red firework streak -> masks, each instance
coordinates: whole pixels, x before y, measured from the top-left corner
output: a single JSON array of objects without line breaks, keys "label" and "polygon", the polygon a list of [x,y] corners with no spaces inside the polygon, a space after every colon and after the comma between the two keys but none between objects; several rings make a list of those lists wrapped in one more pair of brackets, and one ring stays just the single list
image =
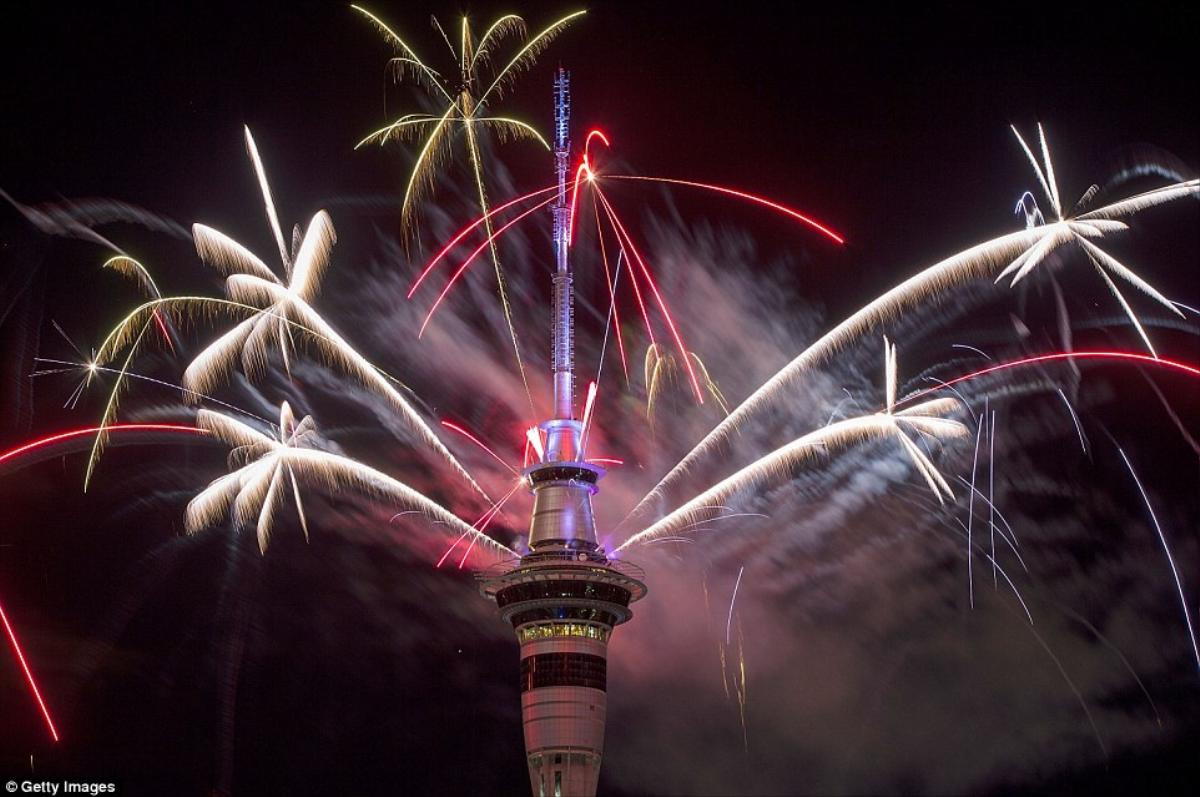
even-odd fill
[{"label": "red firework streak", "polygon": [[[463,554],[458,565],[458,569],[461,569],[479,537],[486,529],[492,520],[497,516],[504,505],[524,482],[519,479],[516,484],[507,494],[500,499],[470,526],[480,534],[473,536],[472,541]],[[435,568],[440,568],[450,554],[470,532],[468,530],[459,536],[436,563]]]},{"label": "red firework streak", "polygon": [[515,475],[518,475],[514,468],[504,460],[492,449],[470,432],[464,428],[450,421],[443,420],[439,423],[444,427],[465,437],[487,453],[507,469]]},{"label": "red firework streak", "polygon": [[985,375],[1014,368],[1057,361],[1083,359],[1113,360],[1118,361],[1131,362],[1170,369],[1196,377],[1200,377],[1200,367],[1178,361],[1132,352],[1098,350],[1098,351],[1057,352],[1027,357],[991,366],[960,376],[931,388],[927,388],[897,402],[897,406],[911,402],[929,394]]},{"label": "red firework streak", "polygon": [[498,229],[475,249],[471,253],[454,273],[428,312],[418,332],[418,339],[422,336],[433,315],[444,300],[450,290],[473,261],[493,242],[509,229],[533,213],[549,205],[556,198],[552,197],[525,211]]},{"label": "red firework streak", "polygon": [[681,179],[627,175],[608,175],[612,179],[631,180],[679,185],[704,189],[743,199],[775,210],[812,227],[841,246],[845,241],[843,237],[825,225],[787,206],[766,198],[735,189],[717,185]]},{"label": "red firework streak", "polygon": [[604,206],[618,234],[619,239],[623,237],[643,274],[659,307],[684,364],[698,403],[703,404],[704,398],[688,353],[668,308],[643,259],[623,225],[601,190],[596,186],[596,195]]},{"label": "red firework streak", "polygon": [[132,423],[106,425],[66,431],[46,436],[21,445],[0,454],[0,465],[56,443],[100,433],[129,432],[175,432],[208,435],[207,431],[196,427],[176,424]]},{"label": "red firework streak", "polygon": [[[610,299],[610,306],[613,330],[615,334],[619,355],[627,386],[629,382],[628,368],[615,295],[615,286],[612,272],[609,267],[603,233],[599,215],[599,204],[593,201],[593,206],[596,224],[597,239],[605,272],[606,284]],[[618,260],[618,268],[620,264]]]},{"label": "red firework streak", "polygon": [[50,714],[43,699],[32,672],[25,658],[15,633],[2,606],[0,606],[0,619],[3,623],[13,650],[22,669],[29,687],[34,697],[52,737],[55,742],[59,742],[59,737]]},{"label": "red firework streak", "polygon": [[510,207],[532,198],[556,190],[554,185],[516,197],[494,208],[464,228],[441,249],[435,257],[430,261],[409,290],[406,298],[411,299],[415,292],[434,267],[456,246],[468,235],[489,219]]}]

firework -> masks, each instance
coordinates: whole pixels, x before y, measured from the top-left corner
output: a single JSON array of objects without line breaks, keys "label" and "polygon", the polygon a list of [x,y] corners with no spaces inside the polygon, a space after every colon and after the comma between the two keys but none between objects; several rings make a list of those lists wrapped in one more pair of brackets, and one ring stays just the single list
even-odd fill
[{"label": "firework", "polygon": [[308,530],[301,499],[300,482],[332,491],[348,486],[395,501],[405,509],[416,510],[451,532],[477,536],[487,551],[499,558],[516,555],[510,549],[463,522],[449,510],[408,485],[350,458],[319,449],[315,423],[310,416],[297,421],[286,401],[281,406],[277,438],[270,436],[234,418],[207,410],[199,410],[196,424],[231,447],[230,464],[241,466],[215,480],[189,503],[185,515],[185,523],[189,532],[197,532],[230,514],[238,526],[254,525],[261,551],[265,551],[286,491],[290,486],[306,537]]},{"label": "firework", "polygon": [[[689,470],[730,436],[747,418],[780,398],[784,391],[817,366],[829,361],[834,355],[860,339],[866,333],[943,294],[953,288],[983,277],[995,279],[997,275],[1015,270],[1023,277],[1053,250],[1076,240],[1090,257],[1095,257],[1093,240],[1128,227],[1116,219],[1187,196],[1200,194],[1200,180],[1191,180],[1148,191],[1075,216],[985,241],[924,269],[867,304],[821,337],[756,389],[669,470],[628,515],[634,517],[659,498]],[[1133,274],[1120,270],[1105,259],[1106,267],[1128,280]],[[1112,281],[1098,264],[1106,281]]]},{"label": "firework", "polygon": [[782,477],[799,465],[820,455],[858,443],[890,437],[899,443],[940,503],[954,496],[950,486],[927,456],[908,436],[909,430],[940,440],[966,435],[966,427],[959,422],[945,417],[959,405],[955,399],[931,399],[900,410],[896,410],[897,368],[896,346],[884,338],[886,403],[882,411],[869,415],[845,419],[809,433],[771,452],[706,490],[619,545],[617,551],[664,536],[677,534],[695,524],[714,518],[732,496]]},{"label": "firework", "polygon": [[[276,345],[286,370],[290,369],[291,353],[296,347],[294,332],[301,332],[314,341],[325,358],[386,397],[394,405],[408,425],[486,499],[487,495],[457,460],[391,380],[339,335],[311,305],[329,263],[336,236],[330,216],[323,210],[316,213],[303,233],[298,227],[293,230],[291,250],[285,246],[266,172],[249,127],[244,129],[246,147],[258,180],[268,220],[278,247],[284,278],[279,277],[262,259],[230,237],[207,225],[195,224],[192,231],[199,257],[225,277],[226,302],[202,297],[175,297],[151,301],[138,308],[117,326],[101,346],[95,361],[105,362],[128,344],[130,349],[102,418],[102,428],[114,421],[119,390],[149,324],[163,309],[176,307],[192,312],[224,308],[249,314],[194,357],[182,376],[186,397],[193,400],[209,392],[227,378],[238,360],[249,377],[262,372],[268,364],[268,346]],[[86,487],[107,435],[98,433],[85,480]]]},{"label": "firework", "polygon": [[[455,75],[448,77],[429,67],[403,39],[374,13],[358,5],[351,5],[353,9],[367,18],[399,54],[388,63],[395,67],[398,78],[411,73],[436,103],[446,105],[442,114],[408,114],[366,136],[356,147],[422,135],[424,139],[403,195],[402,222],[407,228],[412,222],[418,200],[432,185],[437,165],[447,156],[452,140],[448,130],[458,127],[468,139],[467,151],[483,213],[487,214],[486,187],[483,182],[484,167],[477,141],[476,126],[493,131],[501,138],[531,138],[549,149],[548,142],[530,125],[514,118],[487,116],[491,97],[498,98],[519,73],[533,64],[537,57],[566,26],[587,12],[579,11],[562,17],[528,40],[504,66],[488,75],[482,70],[491,66],[496,51],[507,39],[525,36],[525,21],[518,15],[508,14],[495,21],[481,37],[473,36],[467,17],[461,19],[460,46],[449,48],[455,63]],[[435,27],[442,28],[435,18]]]},{"label": "firework", "polygon": [[[449,157],[453,139],[449,131],[456,128],[464,133],[467,153],[497,281],[497,289],[519,372],[526,380],[519,345],[489,215],[485,170],[477,130],[491,130],[502,143],[507,138],[535,140],[549,150],[549,143],[530,125],[514,118],[489,115],[489,99],[498,98],[519,72],[531,66],[537,57],[568,24],[587,12],[578,11],[559,19],[528,40],[504,66],[486,77],[482,69],[491,65],[495,52],[507,38],[525,36],[525,22],[519,15],[507,14],[495,21],[479,39],[473,35],[466,16],[461,19],[460,47],[456,50],[435,17],[433,23],[442,34],[455,62],[456,74],[450,79],[429,67],[404,40],[372,12],[353,4],[384,36],[399,54],[391,62],[398,78],[409,72],[437,103],[445,105],[442,114],[408,114],[363,138],[355,149],[369,143],[386,143],[389,139],[425,135],[404,192],[401,213],[401,227],[408,229],[413,223],[415,203],[432,186],[438,164]],[[532,410],[533,404],[527,381],[525,387]]]},{"label": "firework", "polygon": [[[655,423],[656,406],[663,392],[669,384],[673,383],[679,370],[679,366],[675,356],[657,343],[651,343],[647,348],[643,370],[646,389],[646,416],[653,431]],[[694,352],[687,352],[693,363],[695,371],[706,392],[717,404],[723,413],[728,414],[728,404],[723,394],[699,356]]]}]

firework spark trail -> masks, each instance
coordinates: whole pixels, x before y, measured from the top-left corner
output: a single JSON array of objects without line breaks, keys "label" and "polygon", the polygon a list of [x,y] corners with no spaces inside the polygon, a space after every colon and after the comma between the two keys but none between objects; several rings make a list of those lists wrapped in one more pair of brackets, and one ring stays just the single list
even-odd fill
[{"label": "firework spark trail", "polygon": [[434,314],[440,306],[453,286],[457,282],[474,260],[498,238],[515,225],[533,213],[544,208],[554,201],[555,197],[551,197],[526,210],[489,235],[479,246],[475,248],[452,275],[428,312],[418,332],[418,338],[422,337]]},{"label": "firework spark trail", "polygon": [[605,203],[605,211],[617,240],[619,251],[619,257],[623,256],[625,263],[629,264],[630,278],[629,282],[634,291],[635,297],[646,328],[647,335],[651,345],[655,345],[655,336],[637,277],[637,273],[632,266],[632,261],[626,249],[625,242],[617,231],[613,214]]},{"label": "firework spark trail", "polygon": [[512,206],[541,195],[556,190],[556,186],[553,185],[519,196],[493,208],[490,213],[480,217],[464,228],[451,239],[428,263],[408,291],[406,298],[411,299],[415,292],[437,264],[443,259],[466,237],[485,222],[488,218],[497,215]]},{"label": "firework spark trail", "polygon": [[971,277],[983,276],[1039,239],[1039,231],[1021,231],[985,242],[925,269],[882,295],[843,321],[812,344],[747,397],[682,458],[633,508],[623,523],[640,514],[650,503],[659,498],[699,461],[727,439],[744,420],[777,398],[780,393],[811,369],[828,361],[838,352],[886,319],[897,317],[905,310],[921,303],[930,294]]},{"label": "firework spark trail", "polygon": [[587,159],[590,153],[590,146],[593,138],[599,138],[606,147],[611,147],[610,141],[605,133],[601,130],[597,128],[590,130],[585,138],[584,151],[584,158]]},{"label": "firework spark trail", "polygon": [[[602,226],[599,213],[599,204],[593,195],[592,204],[596,226],[597,240],[600,250],[610,302],[604,336],[603,336],[597,370],[597,383],[599,383],[603,368],[610,323],[616,337],[619,354],[627,387],[629,383],[628,367],[616,302],[616,291],[621,270],[624,249],[618,236],[619,246],[615,274],[610,271]],[[588,133],[585,142],[584,162],[587,162],[592,137],[598,137],[609,147],[609,140],[599,129],[594,129]]]},{"label": "firework spark trail", "polygon": [[[124,380],[124,376],[128,371],[131,363],[146,332],[150,327],[149,319],[141,328],[133,340],[128,354],[123,362],[101,417],[101,421],[92,446],[85,472],[83,487],[83,492],[87,491],[101,452],[108,438],[107,428],[115,422],[120,388]],[[89,372],[87,379],[92,379],[92,372]],[[99,354],[96,361],[100,361]]]},{"label": "firework spark trail", "polygon": [[573,180],[571,196],[569,204],[567,231],[567,236],[568,247],[573,246],[575,222],[580,182],[586,178],[590,180],[594,178],[587,161],[588,156],[584,155],[583,161],[577,169]]},{"label": "firework spark trail", "polygon": [[618,234],[618,239],[623,237],[634,257],[657,303],[685,366],[693,391],[699,404],[704,404],[704,397],[687,351],[670,311],[639,251],[602,191],[597,186],[596,194],[603,204]]},{"label": "firework spark trail", "polygon": [[467,547],[459,561],[458,565],[458,569],[462,569],[470,554],[479,539],[493,520],[499,516],[503,507],[509,499],[524,483],[524,479],[519,479],[516,485],[504,496],[496,503],[492,511],[481,522],[477,521],[475,525],[480,534],[478,535],[473,535],[470,543]]},{"label": "firework spark trail", "polygon": [[289,276],[291,272],[291,261],[288,248],[285,242],[266,174],[265,168],[252,135],[248,126],[244,126],[245,144],[248,154],[252,161],[263,199],[270,226],[279,250],[280,258]]},{"label": "firework spark trail", "polygon": [[959,348],[972,351],[979,354],[990,362],[993,358],[980,349],[966,344],[955,343],[951,344],[951,348]]},{"label": "firework spark trail", "polygon": [[995,554],[995,536],[997,529],[995,522],[996,507],[994,501],[995,438],[996,412],[992,410],[990,416],[987,415],[989,403],[985,396],[985,416],[988,420],[989,442],[989,467],[988,471],[989,487],[989,493],[987,501],[989,509],[989,532],[991,543],[991,553],[993,561],[993,569],[994,589],[998,587],[996,579]]},{"label": "firework spark trail", "polygon": [[964,406],[971,416],[973,423],[978,423],[978,417],[967,400],[956,388],[948,386],[943,380],[930,376],[925,376],[923,380],[937,383],[942,387],[949,389],[952,392],[962,401]]},{"label": "firework spark trail", "polygon": [[978,462],[979,445],[985,424],[977,424],[977,429],[971,474],[971,488],[968,494],[967,547],[967,556],[969,587],[969,599],[970,607],[974,609],[973,576],[973,556],[971,550],[974,512],[973,508],[976,489],[976,473]]},{"label": "firework spark trail", "polygon": [[1186,625],[1197,666],[1200,672],[1200,648],[1197,644],[1197,639],[1181,579],[1171,550],[1147,493],[1130,460],[1122,448],[1118,446],[1118,450],[1138,488],[1160,540],[1174,579]]},{"label": "firework spark trail", "polygon": [[730,641],[730,631],[737,594],[741,579],[744,572],[744,565],[739,568],[739,572],[733,589],[727,621],[726,634],[726,644],[728,645]]},{"label": "firework spark trail", "polygon": [[[1023,609],[1031,625],[1034,621],[1031,613],[1023,597],[1003,566],[978,543],[973,543],[972,548],[977,549],[982,557],[990,561],[999,573],[1004,578]],[[920,499],[899,495],[899,500],[927,511],[932,508],[931,503],[923,494]],[[954,521],[962,531],[956,531],[945,518],[940,518],[941,524],[957,535],[965,540],[967,536],[967,527],[961,518],[953,517]],[[966,479],[960,476],[957,478],[966,485],[970,485]],[[1024,563],[1017,554],[1018,559],[1024,568]],[[982,494],[977,492],[984,501]],[[908,485],[900,485],[904,488]],[[1025,568],[1027,574],[1029,569]]]},{"label": "firework spark trail", "polygon": [[[515,486],[499,500],[493,504],[478,518],[471,524],[471,528],[482,532],[494,517],[498,515],[503,506],[521,485],[523,481],[519,479]],[[435,569],[440,567],[466,536],[470,532],[464,531],[449,547],[435,565]],[[460,570],[466,558],[465,553],[459,565]],[[470,547],[466,552],[469,553]],[[473,546],[474,541],[470,544]]]},{"label": "firework spark trail", "polygon": [[739,715],[742,733],[744,753],[748,754],[748,727],[746,715],[746,710],[748,699],[746,670],[744,650],[744,641],[742,625],[739,620],[738,649],[738,667],[739,677],[736,690],[738,699]]},{"label": "firework spark trail", "polygon": [[528,68],[553,37],[557,35],[569,23],[579,17],[586,14],[587,10],[580,10],[566,15],[557,20],[533,37],[501,71],[481,97],[478,104],[482,106],[493,91],[501,91],[504,80],[510,80],[513,75],[522,68]]},{"label": "firework spark trail", "polygon": [[443,419],[440,423],[444,427],[465,437],[487,453],[498,462],[515,475],[519,476],[518,472],[498,455],[495,451],[470,432],[461,426],[452,422]]},{"label": "firework spark trail", "polygon": [[1139,367],[1139,371],[1161,404],[1183,439],[1196,454],[1200,455],[1200,445],[1183,423],[1166,397],[1153,379]]},{"label": "firework spark trail", "polygon": [[704,189],[743,199],[776,210],[805,224],[820,232],[826,237],[840,245],[845,243],[845,239],[825,225],[805,215],[794,209],[766,198],[758,196],[742,191],[722,186],[687,180],[657,177],[628,175],[605,175],[605,179],[615,179],[652,182],[685,186]]},{"label": "firework spark trail", "polygon": [[[249,127],[244,127],[244,137],[263,195],[268,218],[278,244],[287,282],[279,278],[260,258],[222,232],[202,224],[193,225],[194,244],[201,259],[226,276],[228,302],[187,296],[149,302],[132,312],[107,338],[95,360],[102,363],[130,341],[134,321],[148,308],[153,318],[167,300],[187,308],[218,306],[248,308],[254,313],[214,341],[195,358],[184,373],[183,384],[197,393],[205,393],[231,370],[235,356],[240,352],[243,369],[250,377],[267,366],[267,339],[276,333],[285,368],[289,367],[288,351],[292,328],[298,327],[311,333],[329,359],[341,365],[368,385],[380,390],[396,405],[412,429],[484,497],[488,496],[449,451],[415,410],[382,376],[380,372],[334,331],[311,306],[328,265],[336,236],[330,216],[323,210],[317,212],[301,236],[294,240],[295,250],[290,257],[284,244],[266,175]],[[105,409],[101,427],[114,421],[118,395],[126,372],[149,325],[148,319],[137,333]],[[83,485],[87,489],[106,436],[98,432]],[[292,315],[302,322],[293,323]]]},{"label": "firework spark trail", "polygon": [[[993,565],[997,567],[1000,573],[1005,579],[1020,603],[1028,622],[1024,627],[1028,629],[1055,665],[1060,675],[1067,684],[1086,717],[1103,755],[1107,758],[1108,752],[1089,708],[1081,693],[1057,656],[1037,631],[1029,608],[1002,566],[993,559]],[[959,525],[963,525],[960,519],[954,518]],[[980,551],[986,557],[988,553]]]},{"label": "firework spark trail", "polygon": [[998,572],[1005,580],[1022,607],[1031,626],[1035,623],[1030,611],[1024,599],[1007,573],[999,564],[993,555],[982,552],[985,557],[987,557],[993,566],[994,573]]},{"label": "firework spark trail", "polygon": [[[994,569],[1003,577],[1021,606],[1030,625],[1034,625],[1034,620],[1027,604],[1019,590],[1008,574],[1005,568],[979,544],[975,543],[973,547],[978,549],[980,554],[992,564]],[[954,520],[962,530],[961,536],[965,537],[967,533],[967,528],[960,518],[955,517]],[[944,525],[954,531],[953,527],[949,527],[949,522],[943,521]],[[906,499],[911,503],[915,503],[910,499]]]},{"label": "firework spark trail", "polygon": [[[480,152],[476,139],[473,121],[467,121],[465,125],[472,168],[474,173],[480,210],[485,219],[486,244],[492,260],[502,312],[512,346],[518,372],[521,378],[531,413],[536,415],[536,409],[521,354],[519,341],[512,317],[512,308],[509,298],[504,273],[501,267],[496,243],[497,233],[493,232],[493,226],[489,211]],[[466,18],[463,22],[464,38],[463,58],[466,58],[467,36]],[[462,102],[464,106],[469,105],[469,97],[464,89]],[[519,221],[523,216],[505,226],[505,229]]]},{"label": "firework spark trail", "polygon": [[997,525],[995,530],[1013,553],[1024,571],[1028,574],[1029,570],[1019,551],[1019,544],[1013,531],[1007,520],[994,505],[988,497],[983,494],[981,490],[971,488],[970,481],[960,475],[955,478],[966,488],[973,491],[974,495],[986,503],[989,507],[1008,529],[1008,534]]},{"label": "firework spark trail", "polygon": [[[1062,239],[1065,235],[1083,245],[1088,239],[1127,229],[1126,223],[1116,220],[1144,209],[1200,193],[1200,180],[1192,180],[1154,189],[1062,221],[1012,233],[988,240],[928,267],[871,301],[826,333],[755,390],[662,477],[637,504],[621,524],[642,512],[652,501],[659,498],[702,458],[712,452],[749,416],[766,406],[809,370],[830,360],[832,356],[878,325],[900,316],[904,311],[951,288],[979,278],[1000,276],[1042,262],[1052,249],[1040,247],[1045,241]],[[1085,250],[1100,272],[1106,268],[1138,286],[1143,292],[1164,303],[1175,313],[1179,310],[1131,271],[1107,255],[1100,263],[1091,248]]]},{"label": "firework spark trail", "polygon": [[1064,392],[1060,387],[1057,391],[1066,406],[1077,432],[1082,451],[1085,455],[1087,452],[1087,447],[1085,437],[1078,417],[1075,411]]},{"label": "firework spark trail", "polygon": [[[269,420],[237,406],[223,401],[207,394],[197,392],[181,385],[130,371],[126,371],[123,377],[144,381],[164,387],[190,394],[194,397],[210,401],[228,409],[269,424]],[[35,361],[47,363],[73,366],[87,370],[120,375],[118,370],[99,365],[94,362],[83,363],[36,356]],[[58,371],[46,371],[36,372],[33,376],[65,371],[65,368]]]},{"label": "firework spark trail", "polygon": [[618,250],[616,267],[610,272],[599,214],[599,205],[593,201],[598,241],[605,273],[605,279],[610,301],[607,319],[597,367],[597,380],[598,384],[602,373],[610,326],[615,336],[627,387],[629,378],[627,361],[616,303],[616,291],[620,275],[624,253],[622,249]]},{"label": "firework spark trail", "polygon": [[53,740],[57,743],[60,739],[49,711],[39,689],[31,669],[26,660],[14,630],[1,604],[0,607],[0,621],[2,621],[10,641],[12,648],[24,674],[26,681],[44,719]]}]

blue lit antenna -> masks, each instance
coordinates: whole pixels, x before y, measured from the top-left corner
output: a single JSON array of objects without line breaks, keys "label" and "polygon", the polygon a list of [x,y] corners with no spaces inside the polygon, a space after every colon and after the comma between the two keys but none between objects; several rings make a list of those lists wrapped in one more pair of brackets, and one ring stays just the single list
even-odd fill
[{"label": "blue lit antenna", "polygon": [[573,330],[573,290],[568,257],[570,226],[567,186],[570,163],[569,123],[570,119],[570,74],[560,66],[554,81],[555,123],[555,164],[558,192],[553,208],[553,236],[557,266],[553,284],[552,366],[554,381],[554,418],[562,420],[574,419]]}]

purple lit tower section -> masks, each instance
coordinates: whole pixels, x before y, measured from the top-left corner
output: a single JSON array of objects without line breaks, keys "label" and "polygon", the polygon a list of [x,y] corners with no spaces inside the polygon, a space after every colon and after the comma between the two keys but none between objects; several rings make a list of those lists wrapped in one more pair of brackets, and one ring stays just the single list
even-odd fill
[{"label": "purple lit tower section", "polygon": [[481,575],[481,592],[496,602],[502,617],[513,625],[520,645],[523,727],[532,792],[535,797],[590,797],[596,793],[602,757],[606,711],[607,644],[614,628],[632,617],[629,605],[647,594],[641,570],[630,564],[609,559],[597,543],[592,501],[605,470],[583,460],[584,428],[575,413],[573,345],[573,287],[568,255],[569,215],[567,188],[570,153],[569,129],[569,74],[560,67],[555,78],[555,162],[559,193],[553,208],[553,234],[557,267],[553,283],[552,360],[555,416],[539,425],[546,438],[544,458],[525,470],[524,477],[534,496],[527,556],[501,564]]}]

